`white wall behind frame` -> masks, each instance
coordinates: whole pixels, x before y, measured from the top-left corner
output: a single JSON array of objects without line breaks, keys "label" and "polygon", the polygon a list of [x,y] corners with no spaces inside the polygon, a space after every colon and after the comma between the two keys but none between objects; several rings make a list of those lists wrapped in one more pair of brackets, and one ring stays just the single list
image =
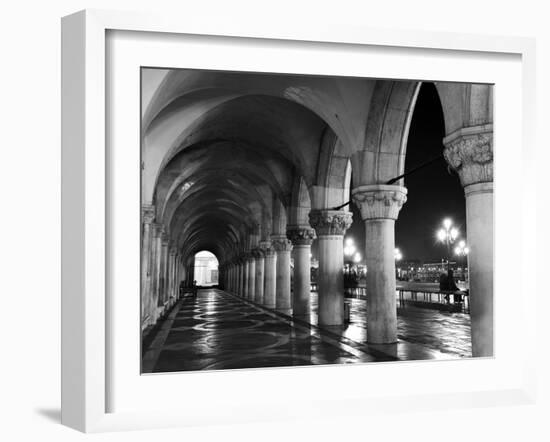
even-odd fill
[{"label": "white wall behind frame", "polygon": [[[315,2],[284,0],[270,3],[238,0],[230,1],[185,2],[132,0],[58,0],[54,2],[22,1],[4,3],[0,19],[3,65],[0,74],[2,85],[2,156],[0,180],[3,190],[3,213],[0,223],[4,237],[2,243],[2,294],[9,299],[9,313],[3,314],[0,326],[4,338],[0,381],[2,422],[0,436],[5,441],[48,439],[63,441],[88,440],[89,437],[64,428],[57,423],[59,406],[59,223],[60,44],[60,17],[85,7],[164,11],[181,15],[183,21],[199,14],[218,13],[220,20],[249,21],[269,17],[271,22],[294,20],[308,24],[331,20],[342,23],[371,24],[384,28],[525,35],[537,36],[539,95],[537,107],[541,147],[548,145],[545,135],[550,113],[547,104],[550,88],[543,79],[550,78],[550,34],[545,3],[535,0],[510,3],[495,1],[463,0],[458,7],[449,7],[433,0],[378,2]],[[260,433],[265,441],[306,437],[321,440],[340,440],[348,438],[382,437],[386,440],[464,440],[464,432],[453,431],[451,421],[467,427],[468,437],[475,440],[547,440],[548,399],[550,394],[548,376],[542,376],[539,383],[540,403],[532,406],[511,406],[479,409],[375,415],[361,417],[360,431],[345,418],[317,421],[312,424],[301,422],[205,427],[157,432],[137,432],[97,435],[93,439],[115,441],[149,441],[153,438],[196,440],[257,440]],[[533,203],[539,205],[540,228],[538,256],[530,265],[531,274],[547,274],[549,242],[545,226],[549,224],[546,192],[548,149],[541,150],[539,159],[530,165],[530,184],[544,190]],[[549,336],[548,314],[550,303],[541,289],[538,313],[528,310],[529,316],[538,318],[538,348],[544,349]],[[542,375],[550,372],[548,354],[542,350],[537,353],[537,367]],[[27,303],[24,307],[18,302],[22,297]]]}]

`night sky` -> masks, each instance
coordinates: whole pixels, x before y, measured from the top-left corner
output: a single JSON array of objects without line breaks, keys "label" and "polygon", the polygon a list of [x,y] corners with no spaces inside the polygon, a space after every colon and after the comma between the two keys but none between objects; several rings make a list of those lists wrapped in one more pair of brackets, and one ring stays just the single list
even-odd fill
[{"label": "night sky", "polygon": [[[440,261],[445,255],[446,249],[435,241],[435,233],[444,218],[449,216],[460,232],[460,239],[466,239],[465,202],[463,189],[456,174],[448,171],[446,161],[442,159],[404,178],[409,197],[400,212],[396,225],[396,245],[403,255],[404,260],[418,259],[424,262]],[[407,172],[441,154],[443,150],[442,140],[445,132],[441,105],[434,85],[426,82],[421,88],[413,115],[408,140],[405,170]],[[360,214],[355,205],[350,204],[354,221],[345,237],[352,237],[360,253],[364,256],[364,229]]]}]

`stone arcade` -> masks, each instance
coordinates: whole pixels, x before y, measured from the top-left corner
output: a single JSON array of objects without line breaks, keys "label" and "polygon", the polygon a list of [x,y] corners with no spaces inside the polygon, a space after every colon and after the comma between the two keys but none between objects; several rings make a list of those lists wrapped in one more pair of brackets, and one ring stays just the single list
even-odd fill
[{"label": "stone arcade", "polygon": [[[142,74],[142,330],[152,326],[177,302],[179,282],[192,285],[194,254],[207,249],[218,257],[221,289],[261,305],[299,317],[310,315],[310,246],[317,240],[319,265],[318,292],[318,322],[322,327],[344,323],[343,256],[343,236],[353,221],[346,205],[351,191],[353,203],[360,209],[366,233],[367,297],[367,341],[375,345],[397,342],[394,226],[408,193],[403,178],[390,186],[386,183],[404,172],[409,127],[420,85],[418,81],[404,81],[183,70],[143,69]],[[470,281],[472,348],[473,356],[493,355],[493,191],[492,86],[436,82],[445,120],[444,156],[449,166],[457,172],[465,193],[470,254]],[[294,264],[291,288],[291,256]]]}]

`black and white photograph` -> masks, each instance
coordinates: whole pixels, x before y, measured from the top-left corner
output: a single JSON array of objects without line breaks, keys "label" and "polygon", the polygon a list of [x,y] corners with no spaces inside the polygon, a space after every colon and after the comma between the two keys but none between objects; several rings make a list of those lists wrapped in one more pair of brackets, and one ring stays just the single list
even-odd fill
[{"label": "black and white photograph", "polygon": [[550,297],[546,279],[550,266],[549,204],[550,32],[547,3],[466,0],[449,5],[433,0],[251,1],[22,0],[3,3],[0,29],[4,64],[0,72],[2,88],[2,263],[3,327],[0,442],[115,442],[307,442],[393,442],[548,442],[550,409]]},{"label": "black and white photograph", "polygon": [[493,357],[493,85],[450,82],[141,67],[141,297],[141,374],[154,373]]}]

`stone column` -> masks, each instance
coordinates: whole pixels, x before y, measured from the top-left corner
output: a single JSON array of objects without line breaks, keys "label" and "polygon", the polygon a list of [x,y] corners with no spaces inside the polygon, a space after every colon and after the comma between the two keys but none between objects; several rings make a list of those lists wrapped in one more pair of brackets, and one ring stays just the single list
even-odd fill
[{"label": "stone column", "polygon": [[239,260],[238,271],[238,289],[237,291],[238,295],[242,297],[244,292],[244,282],[243,284],[244,278],[244,269],[242,260]]},{"label": "stone column", "polygon": [[171,297],[172,297],[173,283],[173,264],[175,252],[172,247],[172,246],[169,245],[168,249],[168,253],[167,262],[168,263],[167,270],[167,297],[170,303],[172,302]]},{"label": "stone column", "polygon": [[292,249],[291,243],[285,236],[272,236],[272,244],[277,254],[276,265],[276,292],[275,305],[276,309],[288,312],[292,307],[291,298],[290,275],[290,253]]},{"label": "stone column", "polygon": [[174,286],[175,270],[174,266],[175,260],[175,256],[176,252],[173,246],[170,246],[168,252],[167,285],[167,297],[170,307],[174,301]]},{"label": "stone column", "polygon": [[188,287],[189,283],[189,270],[186,264],[186,260],[182,257],[181,262],[181,267],[182,277],[184,281],[185,286]]},{"label": "stone column", "polygon": [[311,262],[310,257],[311,249],[311,245],[315,237],[315,231],[308,226],[289,226],[287,229],[287,236],[292,243],[293,247],[294,270],[293,289],[293,301],[292,305],[293,311],[293,316],[309,316],[310,312],[311,269]]},{"label": "stone column", "polygon": [[263,304],[264,302],[264,272],[265,266],[264,255],[264,251],[261,247],[254,250],[255,266],[255,285],[254,300],[256,303]]},{"label": "stone column", "polygon": [[264,254],[264,298],[263,303],[266,307],[275,308],[276,304],[276,280],[277,270],[276,272],[277,255],[275,249],[271,245],[271,241],[263,242]]},{"label": "stone column", "polygon": [[365,255],[367,270],[366,286],[367,294],[367,342],[375,344],[388,344],[397,342],[397,319],[395,261],[394,253],[395,247],[395,221],[402,206],[406,201],[407,189],[401,186],[380,184],[361,186],[352,190],[352,199],[360,209],[365,225],[366,236]]},{"label": "stone column", "polygon": [[249,269],[250,271],[249,261],[247,257],[245,255],[243,266],[244,270],[243,279],[243,293],[242,295],[244,299],[248,298],[249,290]]},{"label": "stone column", "polygon": [[247,287],[248,283],[247,266],[247,262],[245,258],[243,256],[242,267],[242,272],[241,287],[242,285],[241,292],[241,296],[246,299]]},{"label": "stone column", "polygon": [[154,206],[142,206],[142,236],[141,259],[141,315],[142,325],[145,326],[149,325],[151,321],[150,313],[152,296],[151,287],[151,275],[152,253],[152,224],[154,217]]},{"label": "stone column", "polygon": [[479,126],[462,128],[444,138],[444,155],[448,163],[458,174],[465,191],[466,207],[467,240],[469,249],[468,259],[472,348],[473,356],[493,356],[493,219],[493,124]]},{"label": "stone column", "polygon": [[235,261],[234,272],[234,288],[233,292],[238,295],[240,295],[240,263],[237,261]]},{"label": "stone column", "polygon": [[231,272],[232,277],[231,286],[231,292],[234,293],[238,293],[237,284],[239,268],[238,262],[234,261],[233,260],[233,264]]},{"label": "stone column", "polygon": [[176,249],[175,249],[173,265],[174,270],[173,279],[173,295],[175,300],[179,299],[178,298],[179,290],[179,255]]},{"label": "stone column", "polygon": [[252,252],[250,252],[247,257],[248,269],[248,279],[247,292],[246,297],[250,300],[254,300],[255,292],[255,259]]},{"label": "stone column", "polygon": [[175,293],[176,299],[180,299],[180,284],[182,280],[181,256],[179,252],[176,253],[175,262],[176,273],[175,278]]},{"label": "stone column", "polygon": [[344,321],[344,312],[343,249],[343,236],[353,221],[351,212],[328,210],[312,210],[309,215],[310,223],[315,230],[317,235],[319,259],[318,286],[319,303],[318,308],[318,319],[320,325],[342,325]]},{"label": "stone column", "polygon": [[161,261],[162,243],[162,239],[164,228],[162,224],[153,224],[153,252],[152,275],[152,295],[151,312],[153,323],[158,319],[158,309],[160,293],[160,281]]},{"label": "stone column", "polygon": [[239,271],[240,265],[238,261],[235,261],[233,273],[233,293],[238,294],[239,294]]},{"label": "stone column", "polygon": [[159,292],[159,307],[164,307],[168,299],[167,293],[168,255],[168,239],[166,234],[164,234],[161,243],[160,277]]}]

